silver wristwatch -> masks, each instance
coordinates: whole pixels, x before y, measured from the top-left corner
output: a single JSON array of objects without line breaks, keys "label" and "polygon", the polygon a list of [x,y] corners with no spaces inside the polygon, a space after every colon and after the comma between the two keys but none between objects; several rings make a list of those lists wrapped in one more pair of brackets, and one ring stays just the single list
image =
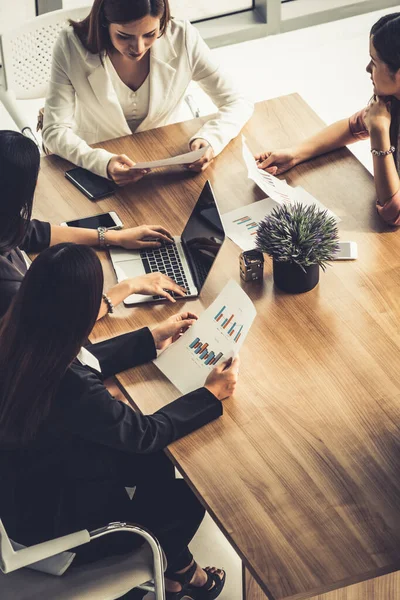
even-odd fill
[{"label": "silver wristwatch", "polygon": [[98,236],[98,244],[101,249],[107,248],[108,244],[106,244],[105,235],[107,231],[107,228],[103,227],[99,227],[97,228]]}]

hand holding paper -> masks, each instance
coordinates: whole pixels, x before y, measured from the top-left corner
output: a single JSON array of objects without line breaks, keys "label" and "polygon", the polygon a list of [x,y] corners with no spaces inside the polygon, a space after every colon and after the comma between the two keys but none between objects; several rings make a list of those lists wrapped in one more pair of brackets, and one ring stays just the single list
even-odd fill
[{"label": "hand holding paper", "polygon": [[182,393],[187,393],[197,388],[205,385],[212,369],[217,366],[224,366],[230,371],[221,378],[224,382],[219,392],[215,386],[215,395],[219,398],[219,393],[235,384],[238,366],[236,362],[232,370],[224,364],[228,359],[233,358],[237,355],[256,315],[255,307],[247,295],[235,281],[231,280],[214,301],[179,339],[164,351],[153,363],[158,367]]}]

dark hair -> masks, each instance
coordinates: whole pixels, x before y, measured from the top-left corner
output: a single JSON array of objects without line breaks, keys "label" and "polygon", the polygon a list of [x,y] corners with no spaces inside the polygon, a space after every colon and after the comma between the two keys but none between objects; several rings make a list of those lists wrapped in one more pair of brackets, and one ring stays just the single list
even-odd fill
[{"label": "dark hair", "polygon": [[76,356],[94,326],[100,307],[103,285],[103,273],[99,259],[90,247],[68,243],[62,243],[44,250],[33,262],[25,277],[17,294],[0,324],[0,442],[8,444],[23,444],[32,439],[43,421],[49,413],[56,390],[68,366]]},{"label": "dark hair", "polygon": [[373,36],[373,44],[381,60],[386,63],[392,73],[396,73],[400,68],[400,13],[396,12],[382,17],[374,24],[369,35]]},{"label": "dark hair", "polygon": [[18,246],[22,241],[26,233],[31,217],[33,200],[40,164],[40,154],[36,144],[30,139],[17,131],[1,130],[0,135],[0,252],[7,252]]},{"label": "dark hair", "polygon": [[140,19],[148,15],[155,17],[160,17],[160,36],[164,34],[167,26],[170,20],[170,13],[169,0],[94,0],[92,8],[89,14],[86,18],[79,22],[71,20],[69,21],[82,43],[89,52],[101,54],[105,50],[110,50],[112,46],[108,28],[108,23],[126,23]]}]

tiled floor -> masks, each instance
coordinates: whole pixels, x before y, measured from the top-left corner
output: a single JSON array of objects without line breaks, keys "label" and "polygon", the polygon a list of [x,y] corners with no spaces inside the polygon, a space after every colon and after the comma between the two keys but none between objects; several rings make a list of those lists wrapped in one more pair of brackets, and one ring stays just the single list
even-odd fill
[{"label": "tiled floor", "polygon": [[[256,101],[262,100],[293,92],[299,92],[317,113],[327,122],[348,116],[366,104],[372,92],[369,77],[364,71],[368,60],[368,39],[370,27],[386,10],[272,37],[214,50],[222,64],[249,92]],[[207,517],[192,547],[200,564],[213,564],[225,567],[228,575],[224,593],[220,596],[221,600],[241,600],[241,562],[211,520]],[[351,148],[358,158],[370,169],[372,164],[367,143],[361,142]],[[211,102],[199,89],[194,89],[196,100],[204,114],[213,109]],[[33,126],[35,121],[36,109],[41,102],[21,102]],[[14,127],[5,110],[0,108],[0,128]],[[400,5],[390,11],[400,10]],[[267,139],[264,150],[268,148]]]}]

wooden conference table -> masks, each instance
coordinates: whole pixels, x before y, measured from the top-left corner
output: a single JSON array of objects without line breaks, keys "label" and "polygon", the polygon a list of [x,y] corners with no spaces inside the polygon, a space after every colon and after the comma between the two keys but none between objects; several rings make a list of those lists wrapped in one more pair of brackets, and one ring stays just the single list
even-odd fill
[{"label": "wooden conference table", "polygon": [[[341,239],[357,241],[359,253],[358,261],[335,263],[322,275],[318,287],[304,295],[286,295],[273,287],[271,261],[266,257],[264,282],[242,284],[257,308],[257,317],[242,349],[240,379],[235,396],[224,403],[224,417],[170,446],[169,454],[239,554],[250,575],[248,597],[266,596],[272,600],[300,600],[396,571],[400,566],[400,232],[386,228],[375,213],[373,178],[346,148],[298,167],[284,175],[290,185],[301,185],[342,218],[339,224]],[[63,177],[69,164],[56,156],[43,159],[34,214],[53,223],[115,209],[126,226],[160,223],[179,234],[207,177],[211,180],[222,213],[262,198],[264,194],[249,180],[241,155],[241,137],[231,142],[206,173],[195,176],[186,172],[154,174],[93,205]],[[199,299],[174,305],[167,303],[128,309],[122,306],[95,326],[94,339],[100,339],[161,321],[186,307],[199,313],[208,306],[231,277],[240,283],[237,245],[227,239]],[[319,130],[324,124],[297,94],[257,104],[254,116],[243,131],[253,152],[287,146]],[[139,161],[185,152],[188,138],[199,128],[201,118],[101,144],[111,152],[127,154]],[[117,376],[122,386],[142,413],[151,413],[178,396],[178,392],[151,363]],[[379,600],[391,600],[396,578],[381,578]],[[108,284],[116,282],[107,255],[102,256]],[[348,596],[326,594],[318,599],[339,600]],[[362,592],[353,598],[368,598]]]}]

